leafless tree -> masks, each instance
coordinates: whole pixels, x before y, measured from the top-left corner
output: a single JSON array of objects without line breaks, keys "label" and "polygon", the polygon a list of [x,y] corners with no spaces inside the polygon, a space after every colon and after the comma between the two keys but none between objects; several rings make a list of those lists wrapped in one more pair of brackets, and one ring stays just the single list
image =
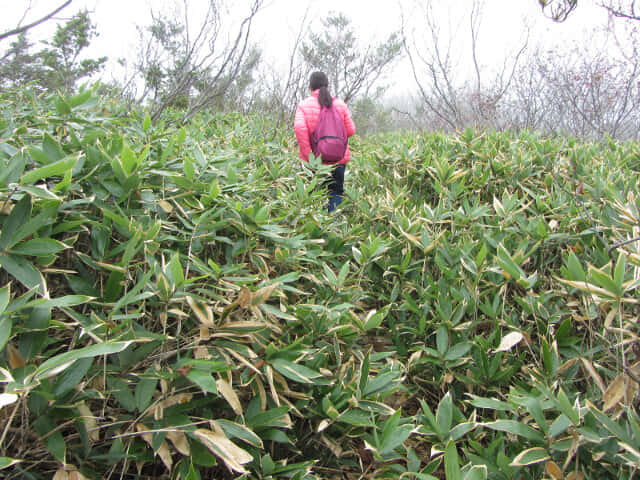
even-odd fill
[{"label": "leafless tree", "polygon": [[608,11],[612,16],[632,20],[640,20],[640,6],[636,0],[618,0],[614,1],[610,1],[599,4]]},{"label": "leafless tree", "polygon": [[560,98],[574,124],[573,133],[583,137],[600,137],[606,134],[614,138],[626,139],[634,136],[640,104],[640,61],[630,62],[623,59],[612,58],[608,52],[601,52],[594,56],[589,56],[579,53],[570,58],[564,58],[545,70],[544,74],[547,81],[560,94]]},{"label": "leafless tree", "polygon": [[153,24],[145,30],[141,30],[141,50],[135,70],[145,83],[143,93],[137,96],[140,101],[151,100],[152,118],[157,118],[167,107],[178,105],[185,110],[184,121],[199,111],[213,106],[234,87],[246,86],[251,83],[251,74],[259,59],[260,53],[249,41],[253,21],[261,8],[264,0],[251,0],[248,11],[233,32],[228,32],[226,5],[224,0],[209,0],[206,9],[194,29],[190,23],[192,17],[188,7],[194,3],[182,0],[181,16],[153,15]]},{"label": "leafless tree", "polygon": [[0,33],[0,41],[12,36],[19,35],[51,19],[58,13],[71,4],[72,0],[66,0],[66,1],[50,12],[40,18],[23,25],[23,23],[26,19],[31,8],[31,1],[25,11],[22,18],[19,22],[17,27]]},{"label": "leafless tree", "polygon": [[482,0],[473,0],[468,18],[468,26],[470,46],[469,55],[473,69],[472,73],[461,71],[459,66],[462,56],[459,45],[453,46],[454,32],[444,36],[440,27],[443,23],[441,15],[436,15],[432,3],[428,3],[422,10],[421,32],[426,32],[426,37],[417,37],[415,33],[408,34],[404,20],[404,48],[409,60],[417,87],[420,101],[424,107],[423,112],[432,114],[432,126],[440,125],[446,129],[455,130],[470,126],[487,126],[499,128],[499,118],[497,114],[500,104],[511,85],[519,62],[528,45],[528,37],[524,39],[516,51],[510,56],[505,57],[499,70],[492,73],[482,66],[479,59],[478,45],[481,24]]},{"label": "leafless tree", "polygon": [[316,70],[323,70],[329,77],[331,92],[347,102],[355,99],[359,96],[370,97],[376,92],[379,86],[378,81],[400,55],[402,50],[402,43],[397,33],[391,33],[382,43],[362,45],[358,38],[349,18],[342,14],[331,14],[322,20],[322,27],[319,33],[311,30],[303,43],[301,50],[302,56],[309,72]]},{"label": "leafless tree", "polygon": [[308,23],[309,9],[307,9],[297,28],[292,46],[289,52],[285,70],[280,71],[276,65],[267,62],[263,62],[260,79],[255,87],[258,91],[253,109],[268,114],[274,121],[274,130],[291,122],[297,105],[305,93],[308,81],[308,72],[302,61],[300,52],[305,34],[309,27]]},{"label": "leafless tree", "polygon": [[[597,3],[605,9],[614,17],[622,18],[630,20],[640,20],[640,3],[636,0],[608,0]],[[553,20],[561,22],[567,19],[570,14],[578,7],[578,0],[537,0],[543,11]]]}]

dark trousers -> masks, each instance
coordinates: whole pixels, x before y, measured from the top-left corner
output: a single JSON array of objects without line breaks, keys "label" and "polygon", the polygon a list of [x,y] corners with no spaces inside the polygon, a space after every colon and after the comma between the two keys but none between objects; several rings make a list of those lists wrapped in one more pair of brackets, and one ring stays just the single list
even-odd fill
[{"label": "dark trousers", "polygon": [[329,193],[328,212],[332,212],[341,203],[344,192],[344,182],[345,164],[339,164],[333,169],[331,177],[326,183]]}]

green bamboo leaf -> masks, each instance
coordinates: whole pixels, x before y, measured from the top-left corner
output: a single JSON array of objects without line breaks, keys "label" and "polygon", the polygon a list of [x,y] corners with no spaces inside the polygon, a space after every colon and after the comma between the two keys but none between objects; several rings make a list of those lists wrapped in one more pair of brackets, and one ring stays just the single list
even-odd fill
[{"label": "green bamboo leaf", "polygon": [[533,447],[535,448],[530,448],[523,451],[514,458],[510,465],[518,467],[530,465],[547,461],[551,458],[545,449],[540,447]]},{"label": "green bamboo leaf", "polygon": [[367,386],[369,378],[370,366],[370,352],[367,352],[360,366],[359,379],[359,385],[358,383],[359,390],[362,394],[364,392]]},{"label": "green bamboo leaf", "polygon": [[44,165],[48,165],[54,162],[59,159],[45,151],[32,146],[27,148],[28,155],[34,160],[36,164]]},{"label": "green bamboo leaf", "polygon": [[564,414],[560,414],[552,423],[549,429],[549,435],[552,437],[556,437],[564,433],[568,428],[572,426],[572,420]]},{"label": "green bamboo leaf", "polygon": [[194,368],[189,371],[187,377],[197,385],[205,392],[216,394],[218,393],[218,391],[215,380],[210,373]]},{"label": "green bamboo leaf", "polygon": [[503,244],[499,244],[497,250],[497,260],[499,265],[503,270],[503,272],[507,278],[512,280],[517,281],[523,277],[524,275],[519,265],[515,262],[511,256],[507,251]]},{"label": "green bamboo leaf", "polygon": [[75,108],[88,102],[92,97],[92,90],[86,90],[72,96],[68,99],[68,103],[71,108]]},{"label": "green bamboo leaf", "polygon": [[117,377],[107,376],[107,386],[111,392],[111,393],[128,412],[134,412],[137,406],[135,398],[130,389],[128,384],[124,379]]},{"label": "green bamboo leaf", "polygon": [[586,275],[577,257],[574,252],[571,252],[567,261],[567,269],[571,276],[569,280],[578,281],[584,282],[586,279]]},{"label": "green bamboo leaf", "polygon": [[33,183],[39,180],[46,178],[58,176],[64,176],[69,171],[73,169],[78,159],[78,156],[71,156],[39,168],[28,171],[21,176],[21,183],[25,184],[28,183]]},{"label": "green bamboo leaf", "polygon": [[76,361],[71,367],[66,370],[57,378],[54,389],[54,393],[56,397],[61,397],[79,384],[82,380],[89,370],[93,362],[93,358],[84,358]]},{"label": "green bamboo leaf", "polygon": [[27,219],[22,223],[18,225],[18,229],[14,230],[6,247],[12,247],[22,240],[36,233],[36,232],[44,227],[54,223],[60,202],[56,201],[53,202],[50,201],[46,202],[41,202],[45,205],[35,218]]},{"label": "green bamboo leaf", "polygon": [[626,267],[626,256],[622,253],[620,253],[615,266],[613,279],[616,286],[618,295],[622,295],[624,291],[624,279]]},{"label": "green bamboo leaf", "polygon": [[59,143],[55,140],[47,133],[45,132],[42,145],[44,153],[52,160],[47,162],[47,164],[64,158],[65,155],[63,150]]},{"label": "green bamboo leaf", "polygon": [[303,365],[298,364],[282,359],[276,359],[271,362],[273,367],[280,373],[290,379],[302,383],[307,383],[311,384],[316,383],[314,380],[321,378],[322,374]]},{"label": "green bamboo leaf", "polygon": [[486,465],[475,465],[466,472],[464,476],[464,480],[487,480],[488,476],[488,470]]},{"label": "green bamboo leaf", "polygon": [[71,109],[70,105],[65,101],[65,99],[60,96],[56,98],[55,103],[56,112],[60,115],[67,115],[71,113]]},{"label": "green bamboo leaf", "polygon": [[256,448],[263,448],[263,443],[260,437],[251,430],[247,426],[224,419],[217,419],[216,422],[222,429],[229,438],[237,438],[247,443]]},{"label": "green bamboo leaf", "polygon": [[10,294],[10,284],[8,284],[1,288],[0,289],[0,315],[5,312],[6,309],[9,304],[11,292]]},{"label": "green bamboo leaf", "polygon": [[24,195],[14,206],[9,215],[3,222],[2,231],[0,234],[0,252],[15,244],[15,242],[12,243],[12,238],[22,225],[27,224],[31,216],[31,197],[28,195]]},{"label": "green bamboo leaf", "polygon": [[94,297],[83,295],[66,295],[66,296],[50,299],[42,298],[30,301],[24,304],[22,308],[31,307],[56,308],[70,307],[84,304],[92,300]]},{"label": "green bamboo leaf", "polygon": [[127,177],[133,173],[137,166],[137,158],[132,150],[126,145],[125,145],[120,155],[120,163]]},{"label": "green bamboo leaf", "polygon": [[477,422],[464,422],[466,423],[461,423],[452,428],[449,433],[449,437],[454,441],[458,440],[468,433],[473,430],[478,426]]},{"label": "green bamboo leaf", "polygon": [[586,405],[599,422],[608,430],[620,440],[626,443],[630,444],[634,444],[633,440],[627,432],[626,429],[621,426],[596,407],[591,402],[587,400]]},{"label": "green bamboo leaf", "polygon": [[0,169],[0,186],[5,187],[9,184],[18,182],[28,163],[27,155],[24,152],[20,151],[14,155],[13,155],[8,165],[4,165],[2,169]]},{"label": "green bamboo leaf", "polygon": [[176,142],[176,146],[178,146],[182,145],[185,141],[187,137],[186,129],[183,126],[174,137]]},{"label": "green bamboo leaf", "polygon": [[338,284],[343,285],[346,280],[347,277],[350,269],[350,264],[347,260],[341,268],[338,275]]},{"label": "green bamboo leaf", "polygon": [[428,474],[416,472],[405,472],[400,475],[399,479],[408,478],[414,478],[418,480],[439,480],[438,478]]},{"label": "green bamboo leaf", "polygon": [[527,425],[514,420],[498,420],[493,422],[489,422],[478,424],[498,431],[502,431],[523,437],[533,442],[544,443],[544,435],[540,432]]},{"label": "green bamboo leaf", "polygon": [[366,427],[374,427],[375,425],[374,421],[372,417],[371,413],[358,409],[349,409],[337,416],[335,419],[336,422],[341,422],[346,423],[350,425]]},{"label": "green bamboo leaf", "polygon": [[30,290],[34,289],[39,293],[44,295],[47,289],[45,279],[37,268],[21,256],[11,255],[0,255],[0,266],[3,268],[18,281]]},{"label": "green bamboo leaf", "polygon": [[549,426],[544,415],[541,402],[537,397],[531,397],[526,400],[525,404],[527,408],[535,420],[537,424],[542,430],[546,435],[549,430]]},{"label": "green bamboo leaf", "polygon": [[502,411],[513,411],[516,409],[512,404],[502,401],[491,398],[480,397],[472,394],[466,394],[472,399],[467,401],[472,405],[477,408],[483,408]]},{"label": "green bamboo leaf", "polygon": [[566,394],[562,388],[560,388],[557,395],[557,404],[560,409],[572,422],[577,427],[580,423],[579,412],[574,409]]},{"label": "green bamboo leaf", "polygon": [[414,427],[410,424],[405,424],[397,427],[392,430],[389,435],[383,436],[380,454],[384,456],[393,453],[395,449],[401,447],[405,441],[409,438],[413,431]]},{"label": "green bamboo leaf", "polygon": [[55,458],[61,462],[65,462],[66,446],[62,433],[59,429],[56,429],[56,425],[52,419],[44,415],[42,415],[34,421],[34,426],[41,437],[46,437],[44,440],[48,450],[52,453]]},{"label": "green bamboo leaf", "polygon": [[447,393],[441,400],[436,411],[436,420],[439,426],[441,431],[448,432],[451,428],[452,421],[453,417],[453,404],[450,392]]},{"label": "green bamboo leaf", "polygon": [[65,244],[57,240],[50,238],[39,238],[37,239],[33,239],[22,242],[13,247],[9,251],[10,253],[29,256],[42,256],[53,255],[69,247]]},{"label": "green bamboo leaf", "polygon": [[185,174],[185,178],[190,181],[193,182],[195,178],[195,170],[193,165],[193,161],[188,157],[183,160],[183,167]]},{"label": "green bamboo leaf", "polygon": [[591,265],[589,265],[588,273],[591,281],[594,282],[607,292],[611,296],[615,298],[622,294],[622,290],[618,291],[618,288],[612,276],[608,273]]},{"label": "green bamboo leaf", "polygon": [[168,279],[174,288],[180,288],[184,282],[184,276],[183,267],[180,261],[180,256],[178,252],[175,252],[168,263],[165,271]]},{"label": "green bamboo leaf", "polygon": [[21,462],[21,460],[19,460],[7,457],[0,457],[0,470],[7,468]]},{"label": "green bamboo leaf", "polygon": [[374,310],[369,313],[366,318],[363,326],[363,330],[366,331],[374,329],[380,327],[388,312],[391,306],[392,305],[387,305],[377,312]]},{"label": "green bamboo leaf", "polygon": [[401,410],[399,409],[385,421],[380,437],[380,444],[384,446],[385,439],[391,435],[393,431],[397,429],[400,425],[401,419]]},{"label": "green bamboo leaf", "polygon": [[453,441],[449,441],[445,449],[445,474],[447,480],[463,480],[462,473],[459,463],[459,458],[456,445]]},{"label": "green bamboo leaf", "polygon": [[250,416],[248,411],[246,415],[246,425],[254,430],[267,427],[282,428],[289,428],[293,425],[288,413],[290,407],[282,406],[258,413]]},{"label": "green bamboo leaf", "polygon": [[69,351],[55,356],[42,363],[30,376],[36,380],[41,380],[57,374],[63,371],[77,360],[84,358],[92,358],[103,355],[107,355],[121,352],[136,341],[114,341],[112,342],[105,342]]},{"label": "green bamboo leaf", "polygon": [[438,352],[441,356],[445,354],[449,346],[449,339],[448,330],[446,326],[442,325],[438,328],[436,335],[436,344]]},{"label": "green bamboo leaf", "polygon": [[465,356],[469,352],[474,345],[470,342],[461,342],[448,349],[444,357],[445,361],[453,361]]},{"label": "green bamboo leaf", "polygon": [[363,392],[362,393],[363,397],[366,397],[387,391],[395,387],[398,381],[399,375],[394,372],[386,372],[384,373],[380,373],[373,379],[368,382]]},{"label": "green bamboo leaf", "polygon": [[152,125],[152,121],[150,116],[149,113],[146,113],[146,114],[143,121],[143,131],[146,133],[148,133]]},{"label": "green bamboo leaf", "polygon": [[0,351],[2,351],[6,345],[11,336],[12,326],[12,322],[10,318],[4,315],[0,315]]},{"label": "green bamboo leaf", "polygon": [[51,309],[45,307],[39,306],[28,310],[28,314],[24,324],[25,332],[19,338],[19,349],[22,356],[26,361],[31,361],[35,356],[41,352],[48,337],[48,330],[51,318]]},{"label": "green bamboo leaf", "polygon": [[[135,391],[135,399],[136,407],[139,412],[144,412],[149,405],[150,405],[157,387],[158,379],[149,377],[141,377],[137,385]],[[151,368],[144,375],[154,375],[155,370]]]}]

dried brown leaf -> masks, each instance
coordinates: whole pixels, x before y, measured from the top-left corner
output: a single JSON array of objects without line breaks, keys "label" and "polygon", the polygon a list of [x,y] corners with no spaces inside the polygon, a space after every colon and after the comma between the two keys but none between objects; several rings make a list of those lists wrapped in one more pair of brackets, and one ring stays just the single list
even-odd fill
[{"label": "dried brown leaf", "polygon": [[560,467],[554,462],[550,460],[546,462],[545,467],[546,472],[556,480],[563,480],[564,476],[562,471]]},{"label": "dried brown leaf", "polygon": [[69,477],[68,472],[65,471],[64,468],[59,468],[56,472],[52,478],[52,480],[69,480]]},{"label": "dried brown leaf", "polygon": [[3,215],[9,215],[13,209],[13,205],[12,203],[8,201],[4,201],[0,207],[0,214]]},{"label": "dried brown leaf", "polygon": [[494,352],[502,352],[507,351],[511,349],[520,342],[524,338],[521,332],[513,331],[503,337],[498,348],[495,349]]},{"label": "dried brown leaf", "polygon": [[238,397],[231,384],[225,380],[220,378],[216,381],[216,385],[219,391],[227,401],[237,415],[242,415],[243,412],[241,403]]},{"label": "dried brown leaf", "polygon": [[585,369],[589,374],[595,382],[600,389],[604,395],[606,388],[602,379],[598,373],[595,369],[593,365],[589,360],[585,358],[581,358],[581,361]]},{"label": "dried brown leaf", "polygon": [[581,472],[580,472],[575,471],[571,472],[567,475],[566,480],[584,480],[585,478],[584,474]]},{"label": "dried brown leaf", "polygon": [[200,332],[199,341],[203,342],[209,340],[211,337],[210,330],[208,326],[203,325],[201,326],[200,327]]},{"label": "dried brown leaf", "polygon": [[8,354],[8,359],[10,367],[13,369],[24,367],[26,363],[17,348],[16,348],[11,344],[7,344]]},{"label": "dried brown leaf", "polygon": [[251,298],[252,298],[250,290],[246,287],[243,286],[240,291],[238,297],[236,301],[238,306],[242,308],[246,308],[249,304],[251,302]]},{"label": "dried brown leaf", "polygon": [[201,346],[195,348],[194,353],[194,358],[197,359],[209,359],[212,357],[207,347]]},{"label": "dried brown leaf", "polygon": [[265,388],[263,383],[259,377],[258,376],[254,376],[253,378],[253,382],[258,390],[258,394],[260,399],[261,407],[261,411],[262,411],[266,410],[267,406],[267,396]]},{"label": "dried brown leaf", "polygon": [[257,306],[267,301],[279,285],[279,282],[274,282],[273,284],[263,287],[255,291],[251,296],[250,302],[252,306]]},{"label": "dried brown leaf", "polygon": [[190,447],[186,435],[182,432],[169,431],[165,437],[170,440],[173,444],[177,451],[186,456],[190,456]]},{"label": "dried brown leaf", "polygon": [[210,451],[223,460],[226,466],[231,470],[240,473],[248,473],[242,465],[248,463],[253,459],[250,454],[236,445],[225,436],[207,429],[196,429],[193,433]]},{"label": "dried brown leaf", "polygon": [[632,380],[629,376],[623,373],[616,377],[604,393],[603,398],[603,411],[606,412],[630,401],[638,386],[636,382]]},{"label": "dried brown leaf", "polygon": [[168,201],[164,200],[159,200],[157,203],[163,211],[167,213],[171,213],[173,210],[173,206]]},{"label": "dried brown leaf", "polygon": [[564,363],[558,368],[557,372],[558,376],[562,374],[574,365],[580,361],[580,359],[578,358],[572,358]]},{"label": "dried brown leaf", "polygon": [[275,387],[274,380],[273,375],[274,377],[274,372],[271,366],[269,365],[265,366],[265,371],[269,385],[272,398],[279,408],[280,404],[279,396]]},{"label": "dried brown leaf", "polygon": [[[173,463],[169,447],[166,441],[163,441],[159,448],[155,453],[160,457],[166,468],[170,471]],[[142,433],[142,437],[145,442],[153,449],[153,437],[152,433]],[[136,426],[136,432],[148,432],[149,429],[143,424],[139,422]]]},{"label": "dried brown leaf", "polygon": [[187,295],[187,302],[199,321],[204,325],[211,327],[215,326],[214,325],[213,316],[213,312],[211,308],[207,305],[201,304],[199,305],[193,297]]},{"label": "dried brown leaf", "polygon": [[90,439],[95,442],[100,440],[100,433],[97,427],[97,423],[96,418],[88,407],[85,402],[81,402],[78,406],[78,410],[82,417],[89,435]]},{"label": "dried brown leaf", "polygon": [[68,480],[88,480],[87,477],[86,477],[78,471],[76,470],[69,472]]},{"label": "dried brown leaf", "polygon": [[170,473],[173,462],[171,454],[168,443],[164,440],[156,453],[159,456]]}]

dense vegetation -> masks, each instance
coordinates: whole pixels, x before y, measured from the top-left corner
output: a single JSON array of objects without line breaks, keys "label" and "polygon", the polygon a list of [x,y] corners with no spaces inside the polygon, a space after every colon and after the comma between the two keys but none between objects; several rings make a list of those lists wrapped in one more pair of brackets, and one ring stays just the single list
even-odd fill
[{"label": "dense vegetation", "polygon": [[347,198],[336,216],[327,216],[322,185],[326,167],[301,168],[290,130],[275,130],[263,117],[199,114],[185,127],[174,127],[168,118],[153,125],[147,114],[123,114],[118,106],[85,91],[72,96],[31,97],[15,93],[0,97],[0,383],[0,471],[7,479],[234,478],[361,478],[534,479],[633,478],[640,459],[640,425],[634,402],[640,374],[636,328],[640,217],[637,195],[640,161],[637,143],[588,143],[524,133],[395,134],[353,141],[354,160],[347,172]]}]

